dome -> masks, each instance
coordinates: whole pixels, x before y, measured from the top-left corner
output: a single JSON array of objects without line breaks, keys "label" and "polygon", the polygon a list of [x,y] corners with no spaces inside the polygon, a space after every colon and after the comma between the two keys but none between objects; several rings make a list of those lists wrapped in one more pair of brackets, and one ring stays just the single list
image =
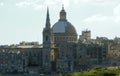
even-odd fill
[{"label": "dome", "polygon": [[65,20],[63,21],[59,20],[58,22],[53,25],[52,30],[53,28],[53,33],[58,33],[71,34],[76,34],[77,35],[76,31],[73,25],[69,22]]},{"label": "dome", "polygon": [[77,33],[74,27],[71,23],[67,21],[66,17],[66,13],[64,9],[64,7],[62,7],[62,10],[60,12],[60,20],[59,18],[58,22],[55,23],[52,28],[54,36],[54,41],[57,47],[58,45],[59,47],[59,43],[64,42],[72,42],[70,41],[74,42],[72,41],[77,41]]},{"label": "dome", "polygon": [[56,34],[57,33],[62,34],[66,34],[69,35],[67,34],[77,35],[76,31],[74,27],[71,23],[67,21],[66,17],[66,13],[64,9],[64,7],[62,7],[62,10],[60,12],[60,17],[59,21],[54,24],[52,28],[53,29],[53,33]]}]

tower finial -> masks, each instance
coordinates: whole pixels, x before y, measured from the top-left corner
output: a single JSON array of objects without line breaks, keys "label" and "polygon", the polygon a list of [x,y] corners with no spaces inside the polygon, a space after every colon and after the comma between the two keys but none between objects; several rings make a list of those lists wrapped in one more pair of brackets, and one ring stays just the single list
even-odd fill
[{"label": "tower finial", "polygon": [[62,10],[64,10],[64,4],[62,4]]}]

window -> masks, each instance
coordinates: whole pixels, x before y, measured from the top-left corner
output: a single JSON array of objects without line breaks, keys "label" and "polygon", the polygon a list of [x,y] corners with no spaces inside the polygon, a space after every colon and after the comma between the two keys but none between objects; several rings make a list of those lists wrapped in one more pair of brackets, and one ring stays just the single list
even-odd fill
[{"label": "window", "polygon": [[46,41],[48,41],[48,36],[46,36]]}]

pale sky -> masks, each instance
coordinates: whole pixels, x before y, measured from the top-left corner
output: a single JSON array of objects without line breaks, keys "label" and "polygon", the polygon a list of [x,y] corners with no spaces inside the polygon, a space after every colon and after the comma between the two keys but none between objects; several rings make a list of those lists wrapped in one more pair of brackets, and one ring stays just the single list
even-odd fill
[{"label": "pale sky", "polygon": [[40,43],[42,43],[42,32],[43,28],[45,25],[47,6],[49,6],[50,15],[51,25],[52,26],[58,21],[59,17],[59,13],[62,7],[62,4],[64,4],[65,9],[67,13],[67,17],[68,21],[72,23],[76,29],[79,36],[83,30],[87,29],[91,30],[92,36],[92,38],[96,38],[96,36],[103,37],[107,37],[110,39],[116,37],[114,36],[120,37],[120,0],[0,0],[0,45],[11,44],[17,44],[22,41],[26,41],[29,42],[33,41],[37,41]]}]

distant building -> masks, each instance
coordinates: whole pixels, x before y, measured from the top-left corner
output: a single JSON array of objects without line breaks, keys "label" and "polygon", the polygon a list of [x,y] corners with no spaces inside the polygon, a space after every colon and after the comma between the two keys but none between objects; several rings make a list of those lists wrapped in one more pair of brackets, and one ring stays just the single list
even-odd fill
[{"label": "distant building", "polygon": [[117,66],[119,64],[118,61],[117,61],[119,57],[117,57],[115,61],[112,59],[110,57],[108,53],[112,49],[110,45],[110,44],[115,43],[113,42],[119,43],[119,38],[115,38],[114,40],[109,40],[108,38],[104,37],[98,37],[95,39],[91,39],[91,31],[89,30],[82,31],[82,35],[79,35],[79,39],[78,40],[78,35],[75,28],[67,19],[66,12],[63,6],[62,9],[60,12],[60,19],[51,27],[49,12],[49,10],[47,7],[46,23],[42,33],[43,35],[43,44],[40,45],[38,42],[22,42],[19,44],[7,46],[1,46],[0,49],[0,72],[8,72],[6,73],[13,72],[29,72],[48,73],[54,72],[59,73],[63,73],[77,71],[81,71],[89,69],[99,67],[97,66],[102,67],[110,66],[114,63],[108,63],[111,61],[116,63]]}]

